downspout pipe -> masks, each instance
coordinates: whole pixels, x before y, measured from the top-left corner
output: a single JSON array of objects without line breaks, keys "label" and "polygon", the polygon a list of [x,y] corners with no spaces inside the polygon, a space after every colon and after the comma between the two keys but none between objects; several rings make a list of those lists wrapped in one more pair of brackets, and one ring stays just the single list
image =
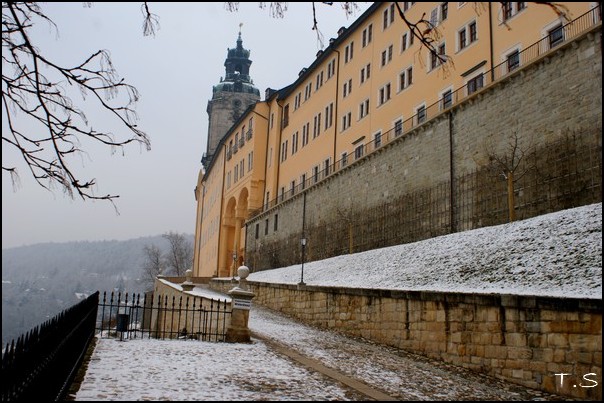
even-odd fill
[{"label": "downspout pipe", "polygon": [[493,33],[492,10],[492,3],[488,1],[488,5],[489,27],[489,35],[490,57],[490,65],[491,83],[495,80],[494,63],[494,56],[493,51],[494,53],[493,40]]},{"label": "downspout pipe", "polygon": [[[337,150],[338,126],[338,111],[339,89],[339,83],[340,61],[340,52],[334,48],[333,51],[337,53],[337,60],[336,79],[335,98],[335,102],[333,114],[333,117],[335,121],[334,126],[334,136],[333,157],[333,161],[334,167],[337,160],[336,155]],[[325,118],[327,119],[327,115]]]}]

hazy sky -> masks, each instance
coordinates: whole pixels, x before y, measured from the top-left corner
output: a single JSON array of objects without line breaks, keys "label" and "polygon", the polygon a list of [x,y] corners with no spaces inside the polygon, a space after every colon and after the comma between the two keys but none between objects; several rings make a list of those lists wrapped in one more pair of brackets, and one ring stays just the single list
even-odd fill
[{"label": "hazy sky", "polygon": [[[150,3],[151,11],[160,16],[160,28],[155,37],[143,37],[141,3],[99,3],[87,8],[80,3],[43,3],[42,8],[58,27],[58,37],[48,24],[37,24],[33,41],[40,49],[66,65],[75,65],[99,49],[108,49],[117,72],[138,89],[142,97],[137,107],[138,124],[151,138],[151,152],[144,151],[137,145],[125,147],[125,156],[120,153],[112,155],[109,148],[81,144],[89,155],[71,160],[81,180],[96,178],[95,195],[117,194],[118,216],[110,202],[72,200],[59,189],[49,192],[36,184],[13,149],[2,145],[3,166],[16,164],[21,177],[20,187],[14,192],[9,175],[2,173],[2,248],[43,242],[125,239],[160,234],[169,230],[194,234],[195,208],[194,189],[201,164],[200,159],[206,148],[207,122],[206,105],[212,94],[212,88],[224,75],[224,62],[228,48],[234,47],[241,22],[244,47],[251,50],[251,76],[262,95],[267,87],[278,89],[294,82],[300,69],[311,64],[320,48],[312,24],[312,3],[290,3],[284,19],[272,18],[268,9],[261,10],[256,3],[242,3],[238,12],[227,12],[223,3]],[[332,6],[316,3],[319,26],[327,44],[341,26],[349,26],[371,3],[358,3],[361,9],[348,19],[338,2]],[[112,130],[116,135],[125,129],[108,123],[104,117],[88,113],[94,128]],[[2,118],[4,133],[6,121],[4,111]]]}]

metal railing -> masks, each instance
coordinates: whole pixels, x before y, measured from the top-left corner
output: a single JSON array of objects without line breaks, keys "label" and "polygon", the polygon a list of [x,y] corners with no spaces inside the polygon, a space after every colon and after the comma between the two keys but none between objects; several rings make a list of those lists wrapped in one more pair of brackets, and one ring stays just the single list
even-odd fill
[{"label": "metal railing", "polygon": [[224,341],[226,331],[231,314],[230,304],[226,300],[219,300],[197,297],[192,297],[157,295],[151,295],[113,293],[109,295],[105,292],[99,306],[96,328],[101,338],[119,337],[129,339],[146,338],[169,339],[192,339],[206,341]]},{"label": "metal railing", "polygon": [[552,43],[549,35],[518,53],[518,66],[510,68],[507,60],[495,66],[490,70],[482,74],[482,83],[478,86],[474,83],[466,85],[440,99],[411,117],[386,132],[381,134],[380,141],[376,142],[373,138],[363,145],[362,155],[356,159],[353,152],[345,158],[339,160],[321,170],[317,176],[314,171],[307,172],[305,182],[296,186],[285,194],[281,194],[274,199],[264,203],[263,206],[250,212],[250,220],[264,212],[289,199],[302,191],[336,173],[342,169],[367,156],[434,118],[493,83],[497,82],[520,69],[543,57],[551,51],[572,40],[601,22],[600,7],[596,7],[561,27],[563,40]]},{"label": "metal railing", "polygon": [[18,338],[7,345],[2,355],[2,401],[56,401],[64,399],[82,361],[94,333],[99,293],[97,292],[85,300],[62,312],[53,318]]}]

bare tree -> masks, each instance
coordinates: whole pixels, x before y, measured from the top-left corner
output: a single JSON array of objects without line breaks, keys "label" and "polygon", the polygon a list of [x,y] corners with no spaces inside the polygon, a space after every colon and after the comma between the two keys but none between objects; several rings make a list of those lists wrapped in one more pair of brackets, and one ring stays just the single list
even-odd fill
[{"label": "bare tree", "polygon": [[162,236],[170,242],[170,248],[166,256],[166,266],[170,269],[178,276],[183,276],[187,270],[191,268],[193,259],[193,249],[191,241],[186,240],[185,235],[174,232],[171,231],[162,235]]},{"label": "bare tree", "polygon": [[[515,207],[515,183],[534,167],[530,164],[521,164],[534,149],[532,142],[531,140],[528,145],[520,145],[519,134],[515,131],[507,138],[507,143],[503,151],[497,152],[493,144],[488,142],[485,146],[485,151],[488,161],[488,168],[505,179],[507,184],[508,214],[510,223],[516,220]],[[520,169],[522,165],[523,169]]]},{"label": "bare tree", "polygon": [[143,249],[144,259],[142,268],[143,274],[143,280],[144,284],[148,287],[152,287],[155,281],[156,277],[164,272],[165,266],[165,261],[162,255],[162,252],[160,248],[153,244],[151,245],[145,245]]},{"label": "bare tree", "polygon": [[[38,23],[48,23],[53,30],[58,28],[37,3],[17,2],[2,2],[2,99],[3,119],[7,119],[8,131],[2,133],[2,144],[19,152],[32,176],[44,188],[49,189],[57,185],[72,198],[77,194],[83,199],[101,199],[113,202],[117,195],[98,196],[94,194],[95,178],[81,180],[72,167],[71,158],[86,153],[81,145],[84,140],[90,140],[110,147],[114,152],[130,143],[138,143],[146,149],[151,149],[148,135],[137,127],[135,105],[139,98],[138,91],[117,74],[107,50],[98,50],[80,63],[72,66],[62,65],[46,54],[32,41],[30,30]],[[87,97],[99,110],[104,110],[125,128],[125,132],[117,136],[108,131],[97,131],[84,112],[69,96],[69,87],[78,90],[82,97],[81,106]],[[10,174],[14,185],[18,183],[19,177],[16,166],[6,166],[3,161],[2,171]],[[147,10],[145,14],[145,22],[157,25],[156,17]],[[145,26],[147,35],[153,31]],[[33,125],[34,129],[25,129]]]}]

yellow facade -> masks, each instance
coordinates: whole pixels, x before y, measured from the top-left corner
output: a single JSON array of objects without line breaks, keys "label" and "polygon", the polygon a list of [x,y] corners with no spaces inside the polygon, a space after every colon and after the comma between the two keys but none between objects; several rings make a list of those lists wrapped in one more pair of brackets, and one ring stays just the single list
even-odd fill
[{"label": "yellow facade", "polygon": [[238,120],[219,144],[214,158],[205,174],[200,174],[196,191],[198,205],[195,246],[194,274],[201,277],[223,276],[233,276],[236,268],[244,262],[245,240],[244,224],[251,211],[261,208],[265,181],[266,141],[269,108],[266,102],[259,102],[249,108]]},{"label": "yellow facade", "polygon": [[[431,3],[399,2],[409,22],[419,21],[423,16],[435,26],[434,47],[450,61],[443,63],[424,48],[402,20],[394,3],[375,3],[347,29],[340,30],[327,49],[318,53],[307,69],[303,69],[292,85],[267,95],[267,99],[245,113],[221,142],[222,150],[199,179],[197,189],[198,214],[196,230],[195,276],[232,276],[234,267],[244,262],[245,240],[245,221],[259,208],[267,209],[321,180],[328,175],[437,115],[454,104],[524,63],[522,51],[543,38],[542,46],[554,47],[565,35],[562,25],[596,7],[598,3],[556,3],[563,16],[549,6],[530,3],[469,3],[465,2]],[[254,136],[245,140],[235,154],[231,145],[239,141],[252,119]],[[253,152],[253,162],[248,169],[248,155]],[[423,32],[428,25],[419,25]]]}]

